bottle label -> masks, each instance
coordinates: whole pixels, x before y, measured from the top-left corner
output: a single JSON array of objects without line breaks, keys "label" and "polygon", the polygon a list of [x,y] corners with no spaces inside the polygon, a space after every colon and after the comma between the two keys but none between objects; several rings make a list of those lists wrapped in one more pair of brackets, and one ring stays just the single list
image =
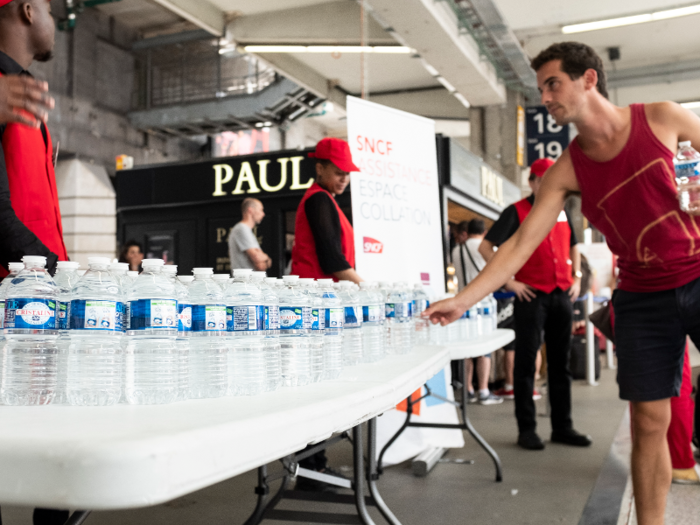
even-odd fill
[{"label": "bottle label", "polygon": [[270,330],[280,330],[280,311],[279,306],[275,305],[267,306],[268,310],[269,325],[268,328]]},{"label": "bottle label", "polygon": [[130,301],[127,308],[129,321],[128,326],[128,330],[163,329],[177,329],[177,301],[169,299],[139,299],[141,300]]},{"label": "bottle label", "polygon": [[[115,301],[83,300],[73,300],[70,304],[70,310],[71,314],[70,319],[69,329],[74,330],[87,330],[119,332],[123,331],[124,325],[125,308],[123,303]],[[61,303],[61,308],[67,303]]]},{"label": "bottle label", "polygon": [[675,171],[677,179],[688,179],[700,176],[700,161],[696,160],[689,160],[680,162],[675,165]]},{"label": "bottle label", "polygon": [[270,307],[266,305],[265,307],[264,305],[264,330],[270,330]]},{"label": "bottle label", "polygon": [[325,313],[323,308],[311,308],[311,330],[316,331],[324,330],[325,326]]},{"label": "bottle label", "polygon": [[227,320],[226,319],[226,307],[223,305],[192,305],[192,332],[220,331],[226,331]]},{"label": "bottle label", "polygon": [[417,314],[419,314],[426,310],[429,306],[429,301],[424,299],[417,299],[419,300],[414,300],[412,303],[413,312]]},{"label": "bottle label", "polygon": [[57,301],[48,299],[30,298],[14,298],[6,300],[5,313],[4,328],[13,329],[26,329],[35,330],[39,329],[56,330],[56,313]]},{"label": "bottle label", "polygon": [[486,306],[479,309],[481,314],[484,316],[486,316],[490,315],[491,311],[491,308],[487,306]]},{"label": "bottle label", "polygon": [[335,308],[329,308],[325,309],[325,328],[343,328],[344,322],[344,309],[340,307]]},{"label": "bottle label", "polygon": [[359,327],[362,322],[362,312],[360,306],[344,306],[345,317],[344,322],[344,327],[347,328]]},{"label": "bottle label", "polygon": [[381,305],[368,305],[362,307],[363,315],[363,322],[381,322]]},{"label": "bottle label", "polygon": [[178,331],[183,332],[190,332],[192,329],[192,307],[190,304],[178,303]]},{"label": "bottle label", "polygon": [[411,301],[407,302],[393,303],[385,303],[385,312],[386,318],[408,318],[412,317],[412,312],[413,310]]},{"label": "bottle label", "polygon": [[227,314],[227,331],[260,331],[264,329],[265,321],[265,306],[261,306],[249,305],[243,306],[230,306],[226,308]]},{"label": "bottle label", "polygon": [[5,308],[5,300],[0,300],[0,328],[1,330],[4,326]]},{"label": "bottle label", "polygon": [[470,319],[469,310],[468,310],[464,312],[460,318],[461,319]]},{"label": "bottle label", "polygon": [[58,325],[58,329],[63,330],[69,330],[69,320],[70,302],[57,302]]},{"label": "bottle label", "polygon": [[310,315],[312,308],[308,307],[279,306],[280,330],[292,330],[307,329],[311,328]]}]

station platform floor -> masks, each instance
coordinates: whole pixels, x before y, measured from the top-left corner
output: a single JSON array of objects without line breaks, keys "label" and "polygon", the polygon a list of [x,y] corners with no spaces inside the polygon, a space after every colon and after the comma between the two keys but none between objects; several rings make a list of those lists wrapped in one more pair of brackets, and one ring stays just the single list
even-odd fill
[{"label": "station platform floor", "polygon": [[[490,406],[470,405],[469,414],[476,428],[500,455],[504,468],[504,482],[495,483],[493,463],[467,434],[465,448],[450,450],[439,464],[425,477],[414,477],[409,461],[386,469],[379,483],[379,489],[386,502],[403,525],[419,525],[445,523],[495,524],[523,524],[636,525],[629,479],[629,423],[626,403],[618,399],[615,371],[603,368],[598,387],[587,386],[583,381],[575,381],[573,388],[573,416],[576,429],[591,435],[594,441],[590,448],[580,449],[549,443],[550,425],[545,413],[544,399],[538,402],[538,430],[547,445],[544,451],[525,451],[516,446],[516,428],[512,401]],[[159,506],[134,510],[93,512],[85,523],[91,525],[114,525],[242,524],[254,509],[256,472],[253,471]],[[694,523],[700,513],[700,486],[673,485],[667,510],[668,525]],[[352,506],[282,500],[278,509],[353,512]],[[342,472],[351,473],[352,460],[350,444],[343,442],[328,451],[331,465]],[[7,525],[27,525],[31,523],[31,508],[2,506],[2,524]],[[374,509],[369,509],[377,524],[385,523]],[[474,459],[474,465],[450,461],[457,459]],[[278,470],[278,464],[270,464],[270,470]],[[262,523],[282,523],[270,520]]]}]

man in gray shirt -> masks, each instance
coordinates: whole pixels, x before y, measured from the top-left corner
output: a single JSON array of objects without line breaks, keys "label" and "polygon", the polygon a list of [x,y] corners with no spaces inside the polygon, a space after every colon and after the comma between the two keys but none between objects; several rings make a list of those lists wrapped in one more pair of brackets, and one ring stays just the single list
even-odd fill
[{"label": "man in gray shirt", "polygon": [[253,198],[247,198],[242,202],[241,209],[243,219],[233,227],[228,238],[231,269],[247,268],[265,272],[271,265],[271,258],[262,251],[252,228],[260,224],[265,215],[262,202]]}]

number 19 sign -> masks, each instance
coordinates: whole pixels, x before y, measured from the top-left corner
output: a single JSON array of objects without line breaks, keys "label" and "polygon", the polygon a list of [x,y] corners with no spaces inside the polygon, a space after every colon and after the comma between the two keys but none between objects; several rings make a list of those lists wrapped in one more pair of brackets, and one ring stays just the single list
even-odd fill
[{"label": "number 19 sign", "polygon": [[544,106],[538,106],[525,108],[526,117],[527,145],[528,165],[531,165],[535,160],[543,158],[549,158],[553,160],[557,160],[569,143],[569,131],[568,126],[563,126],[557,125],[552,116],[549,114]]}]

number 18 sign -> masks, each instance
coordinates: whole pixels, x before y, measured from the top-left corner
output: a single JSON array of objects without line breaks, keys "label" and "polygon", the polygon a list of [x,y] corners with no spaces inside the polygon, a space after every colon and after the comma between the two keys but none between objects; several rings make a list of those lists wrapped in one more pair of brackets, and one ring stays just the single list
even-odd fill
[{"label": "number 18 sign", "polygon": [[569,131],[568,126],[563,126],[557,125],[552,116],[549,114],[544,106],[538,106],[525,108],[526,118],[527,144],[528,165],[531,165],[535,160],[543,158],[549,158],[553,160],[557,160],[569,143]]}]

